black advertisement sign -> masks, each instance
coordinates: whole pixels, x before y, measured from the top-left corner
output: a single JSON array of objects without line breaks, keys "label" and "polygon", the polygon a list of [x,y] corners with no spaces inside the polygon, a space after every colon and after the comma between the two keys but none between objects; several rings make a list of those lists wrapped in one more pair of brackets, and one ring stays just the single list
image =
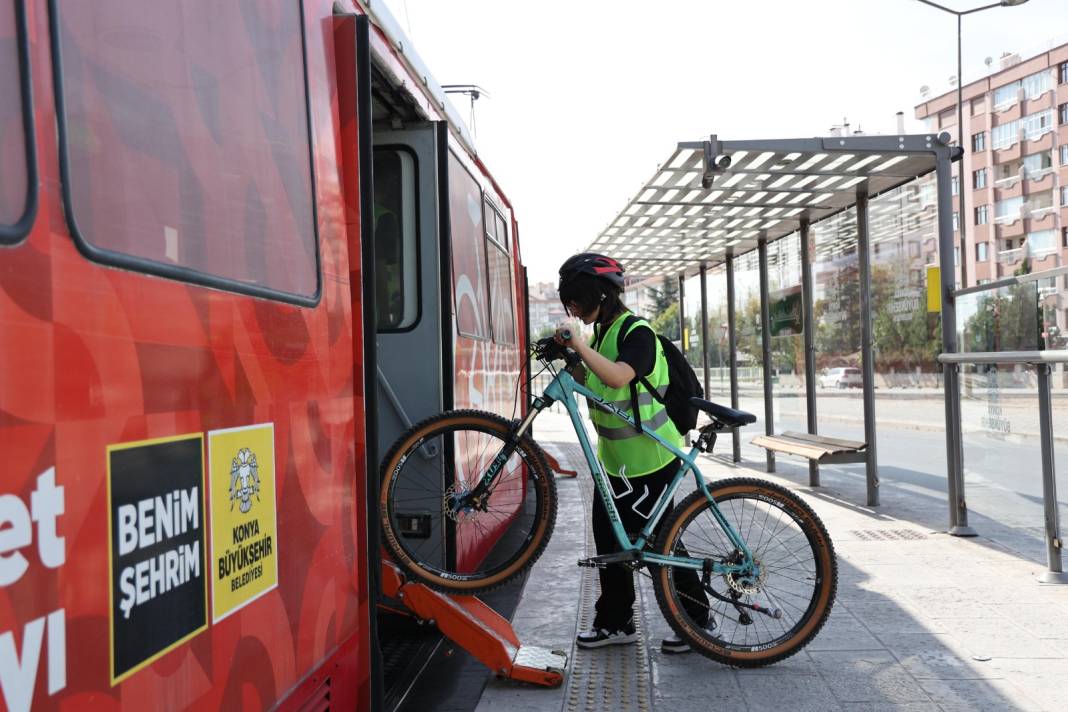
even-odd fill
[{"label": "black advertisement sign", "polygon": [[108,448],[111,622],[111,684],[116,684],[207,627],[207,584],[205,532],[203,437],[199,434],[113,445]]}]

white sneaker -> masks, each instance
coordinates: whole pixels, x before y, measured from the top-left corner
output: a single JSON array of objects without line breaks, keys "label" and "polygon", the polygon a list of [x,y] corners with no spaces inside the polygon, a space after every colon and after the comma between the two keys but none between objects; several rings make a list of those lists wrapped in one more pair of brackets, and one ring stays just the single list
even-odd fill
[{"label": "white sneaker", "polygon": [[661,652],[665,654],[676,654],[687,653],[691,651],[691,646],[677,635],[672,635],[663,639],[661,645]]},{"label": "white sneaker", "polygon": [[[673,634],[661,640],[661,652],[665,654],[678,654],[691,652],[692,648],[689,644],[676,634]],[[712,619],[703,626],[705,630],[712,631],[717,627],[716,622]]]},{"label": "white sneaker", "polygon": [[612,645],[634,644],[638,639],[635,629],[631,627],[627,629],[616,631],[609,631],[605,629],[596,628],[580,633],[576,640],[578,646],[582,648],[597,648]]}]

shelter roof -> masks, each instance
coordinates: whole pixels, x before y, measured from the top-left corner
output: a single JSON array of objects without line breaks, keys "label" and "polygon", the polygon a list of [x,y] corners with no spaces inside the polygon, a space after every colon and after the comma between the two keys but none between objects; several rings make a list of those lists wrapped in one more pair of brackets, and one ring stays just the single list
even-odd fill
[{"label": "shelter roof", "polygon": [[720,141],[713,135],[708,141],[682,142],[590,246],[589,250],[606,253],[622,261],[629,276],[693,274],[702,264],[710,267],[756,248],[761,239],[770,242],[797,231],[804,220],[812,224],[854,206],[862,193],[873,198],[935,169],[936,152],[950,142],[948,134],[832,137],[804,139]]}]

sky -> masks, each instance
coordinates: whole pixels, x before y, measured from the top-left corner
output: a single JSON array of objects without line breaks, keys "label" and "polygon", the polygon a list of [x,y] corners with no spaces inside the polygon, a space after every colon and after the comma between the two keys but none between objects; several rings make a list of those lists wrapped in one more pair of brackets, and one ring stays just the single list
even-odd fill
[{"label": "sky", "polygon": [[[909,133],[925,130],[914,117],[923,84],[937,95],[948,90],[957,62],[956,17],[913,0],[659,0],[652,2],[577,0],[557,4],[494,0],[385,0],[435,78],[440,84],[477,84],[489,93],[473,107],[477,151],[512,203],[519,226],[522,254],[532,282],[554,280],[560,262],[589,245],[670,155],[676,143],[716,134],[723,140],[822,136],[844,120],[868,133],[895,133],[895,113],[904,110]],[[1068,41],[1068,0],[1031,0],[1020,7],[998,7],[963,18],[963,74],[967,83],[988,74],[983,59],[1015,51],[1026,57]],[[942,0],[942,4],[960,11],[986,4],[981,1]],[[454,103],[470,125],[470,106],[466,96],[453,95]]]}]

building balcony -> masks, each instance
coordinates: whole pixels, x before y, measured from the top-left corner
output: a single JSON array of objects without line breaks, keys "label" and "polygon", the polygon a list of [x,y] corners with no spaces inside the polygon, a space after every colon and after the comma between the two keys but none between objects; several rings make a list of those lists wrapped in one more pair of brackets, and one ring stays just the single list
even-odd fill
[{"label": "building balcony", "polygon": [[1027,188],[1029,192],[1037,192],[1052,189],[1054,181],[1053,178],[1056,172],[1055,167],[1052,166],[1035,170],[1027,170],[1026,175],[1028,184]]},{"label": "building balcony", "polygon": [[995,233],[998,239],[1013,239],[1021,237],[1025,234],[1025,229],[1024,220],[1020,219],[1019,213],[1015,213],[1001,218],[995,218]]},{"label": "building balcony", "polygon": [[1002,125],[1018,119],[1022,116],[1022,106],[1019,95],[1014,95],[1012,99],[1006,101],[1001,104],[993,106],[991,114],[996,121],[992,120],[992,125]]},{"label": "building balcony", "polygon": [[1023,147],[1024,155],[1028,155],[1042,151],[1053,150],[1056,137],[1056,132],[1053,127],[1049,127],[1039,134],[1025,138],[1023,142]]},{"label": "building balcony", "polygon": [[1025,99],[1021,105],[1021,114],[1025,116],[1054,107],[1055,95],[1054,88],[1052,87],[1034,98]]},{"label": "building balcony", "polygon": [[1023,195],[1023,186],[1024,182],[1019,171],[1011,175],[1001,179],[994,181],[995,195],[995,200],[1003,200],[1009,198],[1018,197]]},{"label": "building balcony", "polygon": [[997,260],[999,264],[1008,266],[1015,265],[1023,261],[1027,254],[1026,248],[1017,248],[1009,250],[1000,250],[997,254]]},{"label": "building balcony", "polygon": [[1018,161],[1023,157],[1022,147],[1022,143],[1017,137],[1012,144],[999,148],[993,150],[993,163],[996,165]]},{"label": "building balcony", "polygon": [[1051,229],[1057,227],[1057,218],[1056,220],[1057,207],[1053,206],[1038,208],[1034,208],[1030,210],[1028,232]]}]

